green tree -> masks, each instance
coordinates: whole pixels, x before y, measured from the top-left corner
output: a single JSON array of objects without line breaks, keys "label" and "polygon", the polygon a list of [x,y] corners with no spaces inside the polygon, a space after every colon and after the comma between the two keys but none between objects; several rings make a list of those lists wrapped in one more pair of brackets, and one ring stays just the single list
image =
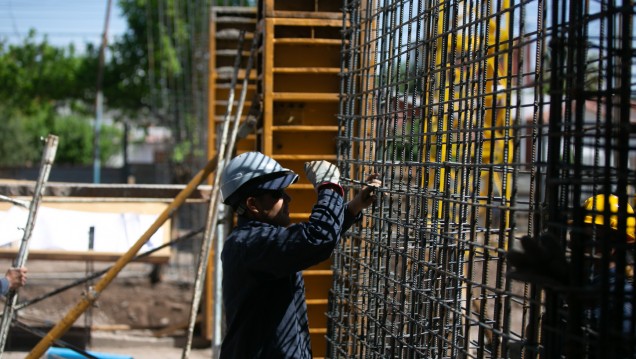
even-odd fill
[{"label": "green tree", "polygon": [[[207,121],[207,99],[209,11],[213,2],[206,0],[194,2],[173,0],[120,0],[119,5],[128,22],[129,30],[108,47],[102,87],[106,111],[116,112],[134,124],[143,125],[149,122],[170,127],[175,141],[184,152],[180,152],[176,162],[184,162],[205,156]],[[35,33],[31,33],[21,46],[0,44],[0,82],[6,85],[0,88],[0,103],[13,118],[21,118],[38,124],[30,131],[19,129],[37,140],[36,132],[53,129],[62,113],[70,113],[89,120],[93,116],[96,95],[99,51],[95,45],[89,44],[86,52],[81,55],[76,54],[73,48],[54,48],[45,41],[35,42]],[[67,160],[80,164],[86,160],[77,153]],[[16,131],[20,127],[16,119],[11,122]],[[36,114],[43,123],[35,121]]]},{"label": "green tree", "polygon": [[128,22],[128,31],[108,48],[112,58],[107,67],[104,80],[104,92],[109,105],[123,110],[131,116],[130,112],[137,113],[145,121],[150,118],[155,123],[169,127],[179,148],[188,152],[179,151],[179,155],[173,158],[173,162],[185,162],[200,159],[205,157],[205,134],[207,130],[206,101],[208,69],[208,52],[209,10],[212,4],[208,1],[192,2],[173,0],[120,0],[119,5]]},{"label": "green tree", "polygon": [[35,33],[32,29],[21,45],[9,45],[0,41],[0,84],[0,98],[5,105],[18,107],[25,113],[36,111],[41,107],[60,106],[62,101],[73,99],[83,100],[87,84],[78,81],[86,67],[84,58],[76,55],[73,47],[59,48],[51,46],[46,39],[38,44],[35,39]]},{"label": "green tree", "polygon": [[14,107],[10,107],[0,103],[0,121],[1,125],[0,136],[0,164],[4,166],[10,166],[31,165],[38,162],[36,162],[41,154],[39,150],[41,147],[37,142],[39,137],[37,129],[44,128],[44,117],[42,113],[36,114],[32,114],[28,118]]},{"label": "green tree", "polygon": [[[56,162],[69,164],[88,165],[93,162],[93,126],[88,118],[76,115],[62,116],[56,117],[53,128],[49,131],[59,137],[59,141]],[[100,159],[104,164],[107,159],[116,154],[121,148],[119,139],[123,138],[120,130],[112,126],[102,125],[100,131],[101,131],[100,142]]]},{"label": "green tree", "polygon": [[[51,46],[46,39],[39,43],[35,41],[35,32],[31,32],[21,45],[8,45],[0,42],[0,82],[7,85],[0,87],[0,114],[2,121],[0,136],[0,164],[7,166],[30,165],[40,163],[42,146],[41,139],[51,133],[61,137],[55,163],[78,164],[88,164],[92,162],[92,99],[87,89],[94,88],[94,81],[89,82],[87,72],[92,71],[90,58],[75,54],[73,47],[64,49]],[[103,161],[117,150],[119,131],[111,126],[104,126],[102,130],[103,136],[100,142]]]}]

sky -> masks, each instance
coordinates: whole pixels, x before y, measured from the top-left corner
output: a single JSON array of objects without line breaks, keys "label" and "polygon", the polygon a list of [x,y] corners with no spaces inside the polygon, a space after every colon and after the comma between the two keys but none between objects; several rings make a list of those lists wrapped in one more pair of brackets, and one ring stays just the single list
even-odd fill
[{"label": "sky", "polygon": [[[45,34],[50,44],[61,47],[74,43],[77,51],[81,52],[86,43],[90,42],[98,46],[101,42],[105,22],[108,0],[0,0],[0,38],[6,40],[10,43],[19,44],[27,35],[31,28],[36,29],[37,39],[41,40]],[[113,41],[114,37],[123,34],[127,27],[126,21],[122,16],[116,0],[112,0],[108,34],[109,42]]]}]

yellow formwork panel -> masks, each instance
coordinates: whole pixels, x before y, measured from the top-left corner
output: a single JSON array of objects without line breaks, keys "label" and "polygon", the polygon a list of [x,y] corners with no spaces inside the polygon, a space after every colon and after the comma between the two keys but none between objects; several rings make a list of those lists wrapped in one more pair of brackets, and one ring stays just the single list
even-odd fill
[{"label": "yellow formwork panel", "polygon": [[328,103],[320,103],[310,102],[306,103],[292,102],[276,102],[274,105],[274,113],[273,126],[337,126],[337,119],[336,114],[338,110],[338,102]]},{"label": "yellow formwork panel", "polygon": [[[483,35],[468,37],[460,33],[450,33],[437,39],[439,46],[455,44],[455,51],[469,53],[481,47],[483,42],[487,43],[486,75],[484,103],[481,107],[464,109],[463,116],[457,116],[458,110],[456,104],[465,103],[465,99],[470,97],[472,92],[477,92],[476,88],[472,89],[462,86],[464,92],[456,93],[452,103],[448,102],[450,98],[450,89],[460,87],[462,81],[461,68],[444,60],[441,51],[437,51],[436,66],[443,70],[436,73],[437,83],[444,83],[442,90],[438,89],[434,95],[423,97],[437,108],[437,104],[445,103],[440,114],[436,110],[431,114],[429,102],[424,104],[422,127],[422,133],[427,134],[422,141],[422,146],[430,146],[426,161],[437,162],[452,162],[463,149],[464,144],[460,141],[455,140],[451,142],[452,132],[462,128],[482,128],[482,144],[480,153],[475,153],[474,148],[468,150],[478,163],[506,164],[510,162],[514,150],[510,115],[506,113],[505,99],[510,77],[508,70],[508,31],[509,11],[497,20],[493,17],[488,23],[487,30]],[[511,181],[511,173],[492,172],[484,170],[476,175],[481,178],[480,198],[491,196],[511,198],[511,186],[506,186],[507,192],[503,193],[503,181]],[[423,179],[422,185],[444,191],[446,175],[453,181],[458,173],[442,168],[437,180],[432,176]],[[479,123],[454,122],[453,128],[449,127],[450,115],[470,121],[482,121]],[[465,1],[460,3],[460,7],[468,7],[476,11],[482,7],[477,5],[475,1]],[[473,175],[468,178],[470,189],[477,178]],[[441,21],[437,26],[440,34],[445,33]],[[438,213],[430,214],[442,219],[442,205]],[[501,6],[505,9],[509,9],[509,1],[505,0]],[[486,185],[490,181],[487,177],[492,175],[492,188]],[[505,226],[508,226],[508,212],[506,211]],[[448,82],[449,77],[456,80],[452,84]],[[450,71],[455,71],[454,76],[450,77]],[[442,82],[443,75],[446,82]],[[485,204],[485,200],[480,201]]]},{"label": "yellow formwork panel", "polygon": [[274,67],[313,67],[340,68],[340,43],[328,43],[327,45],[302,43],[299,41],[296,43],[290,42],[276,43],[276,51],[274,55]]},{"label": "yellow formwork panel", "polygon": [[314,93],[329,93],[338,94],[339,92],[340,79],[338,74],[317,74],[313,73],[293,74],[280,74],[276,73],[274,79],[274,92],[292,92],[305,93],[309,92]]},{"label": "yellow formwork panel", "polygon": [[[261,1],[261,7],[264,18],[260,19],[264,31],[263,38],[261,71],[263,103],[263,127],[260,135],[262,151],[277,160],[282,166],[301,174],[299,181],[287,190],[292,199],[290,203],[290,217],[294,223],[307,220],[317,196],[313,187],[304,177],[304,162],[312,160],[336,160],[337,115],[339,110],[340,60],[342,17],[340,1],[301,1]],[[326,352],[327,312],[328,293],[332,283],[331,261],[328,260],[303,272],[305,280],[306,294],[313,354],[317,358],[325,356]]]},{"label": "yellow formwork panel", "polygon": [[342,1],[328,0],[261,0],[261,5],[264,17],[304,17],[337,18],[342,16],[341,7],[342,9]]}]

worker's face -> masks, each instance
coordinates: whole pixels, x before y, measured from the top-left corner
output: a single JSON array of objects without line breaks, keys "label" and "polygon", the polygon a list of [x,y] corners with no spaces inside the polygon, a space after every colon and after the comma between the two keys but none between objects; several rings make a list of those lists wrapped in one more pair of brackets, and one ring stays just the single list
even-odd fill
[{"label": "worker's face", "polygon": [[276,191],[265,191],[255,197],[255,206],[258,210],[257,218],[264,222],[285,227],[289,225],[291,222],[289,214],[289,207],[288,205],[292,198],[283,190]]}]

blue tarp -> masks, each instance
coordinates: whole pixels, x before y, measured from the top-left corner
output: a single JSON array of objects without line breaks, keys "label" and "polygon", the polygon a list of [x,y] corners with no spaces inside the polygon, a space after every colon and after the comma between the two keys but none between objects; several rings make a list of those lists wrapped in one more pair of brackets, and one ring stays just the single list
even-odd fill
[{"label": "blue tarp", "polygon": [[[85,356],[70,349],[64,348],[51,347],[46,351],[44,358],[47,359],[85,359]],[[86,352],[100,359],[134,359],[132,356],[115,354],[103,353],[88,351]]]}]

